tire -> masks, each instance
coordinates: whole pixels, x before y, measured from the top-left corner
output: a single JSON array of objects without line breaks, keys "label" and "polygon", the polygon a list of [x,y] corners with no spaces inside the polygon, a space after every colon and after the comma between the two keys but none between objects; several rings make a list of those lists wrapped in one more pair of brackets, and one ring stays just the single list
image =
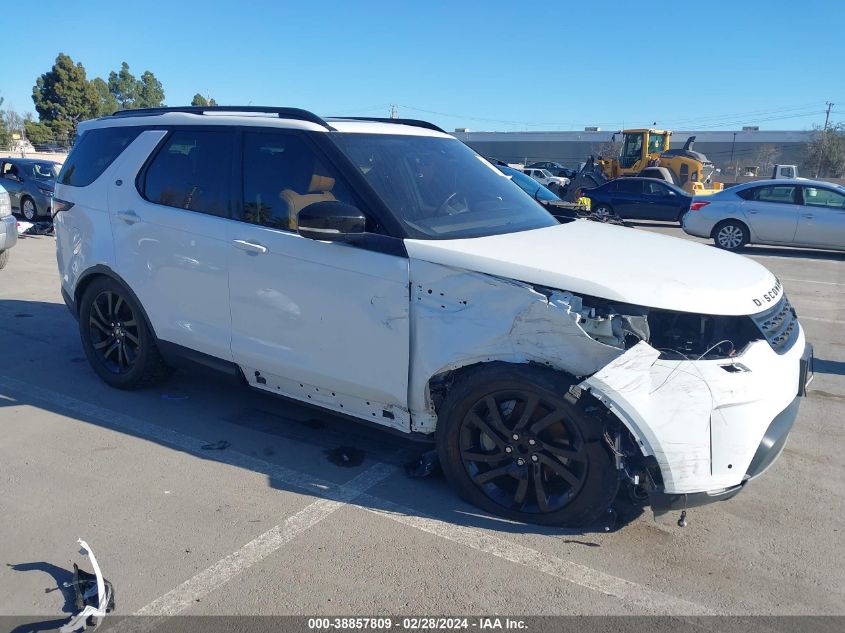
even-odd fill
[{"label": "tire", "polygon": [[716,225],[713,230],[712,235],[715,245],[719,248],[730,251],[736,251],[742,248],[749,243],[749,231],[745,224],[737,220],[726,220]]},{"label": "tire", "polygon": [[2,269],[7,265],[9,258],[9,251],[8,249],[1,252],[0,253],[0,269]]},{"label": "tire", "polygon": [[37,222],[38,214],[37,208],[32,198],[28,197],[21,198],[21,213],[24,219],[30,222]]},{"label": "tire", "polygon": [[[494,514],[522,522],[547,525],[582,526],[591,523],[608,509],[618,490],[619,478],[609,451],[603,440],[604,423],[587,414],[576,396],[569,392],[572,383],[559,373],[538,367],[500,363],[486,363],[461,375],[455,382],[440,408],[438,416],[437,445],[441,466],[448,480],[463,499]],[[499,417],[492,415],[491,403],[499,410]]]},{"label": "tire", "polygon": [[83,348],[91,366],[103,381],[115,388],[130,390],[152,385],[167,377],[169,370],[160,355],[155,339],[139,305],[128,290],[120,283],[107,277],[100,277],[92,282],[85,291],[80,302],[79,327]]},{"label": "tire", "polygon": [[591,214],[597,219],[602,222],[606,222],[615,217],[615,214],[613,210],[609,205],[605,204],[599,204],[596,208],[591,210]]}]

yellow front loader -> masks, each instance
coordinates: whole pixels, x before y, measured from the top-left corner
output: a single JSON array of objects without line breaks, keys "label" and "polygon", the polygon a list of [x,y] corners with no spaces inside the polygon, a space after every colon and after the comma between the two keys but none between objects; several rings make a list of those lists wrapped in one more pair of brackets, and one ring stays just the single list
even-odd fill
[{"label": "yellow front loader", "polygon": [[670,149],[671,131],[652,129],[631,129],[622,131],[623,139],[621,151],[617,158],[599,158],[598,163],[607,179],[613,179],[625,176],[657,176],[661,171],[650,172],[655,168],[667,168],[675,185],[694,195],[712,194],[723,189],[722,183],[711,181],[716,168],[704,154],[691,150],[695,136],[689,138],[682,149]]}]

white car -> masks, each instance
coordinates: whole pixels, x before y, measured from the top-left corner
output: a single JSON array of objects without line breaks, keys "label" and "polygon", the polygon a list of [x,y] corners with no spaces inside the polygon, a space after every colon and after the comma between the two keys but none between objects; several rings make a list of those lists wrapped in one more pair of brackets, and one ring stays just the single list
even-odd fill
[{"label": "white car", "polygon": [[548,170],[535,168],[524,168],[523,172],[541,184],[547,187],[551,185],[562,188],[568,185],[570,181],[568,178],[556,176],[552,175]]},{"label": "white car", "polygon": [[79,137],[58,178],[54,203],[58,263],[64,300],[78,319],[83,348],[94,370],[108,384],[125,389],[146,386],[166,376],[169,363],[186,358],[241,376],[250,387],[436,441],[445,475],[465,498],[488,510],[516,520],[553,524],[582,525],[606,511],[621,482],[648,497],[656,513],[731,497],[772,462],[784,446],[808,378],[811,349],[777,278],[752,260],[665,236],[587,222],[560,223],[486,160],[437,127],[419,121],[324,119],[299,109],[232,107],[134,110],[79,124]]},{"label": "white car", "polygon": [[8,261],[10,254],[10,249],[17,243],[18,233],[16,219],[12,214],[10,197],[5,188],[0,185],[0,269],[4,268]]}]

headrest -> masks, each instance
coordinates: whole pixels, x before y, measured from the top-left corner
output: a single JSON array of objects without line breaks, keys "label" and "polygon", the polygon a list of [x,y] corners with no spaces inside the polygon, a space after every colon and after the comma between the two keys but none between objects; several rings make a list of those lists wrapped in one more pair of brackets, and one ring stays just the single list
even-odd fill
[{"label": "headrest", "polygon": [[335,184],[335,179],[330,177],[314,174],[312,176],[309,188],[307,193],[330,192]]}]

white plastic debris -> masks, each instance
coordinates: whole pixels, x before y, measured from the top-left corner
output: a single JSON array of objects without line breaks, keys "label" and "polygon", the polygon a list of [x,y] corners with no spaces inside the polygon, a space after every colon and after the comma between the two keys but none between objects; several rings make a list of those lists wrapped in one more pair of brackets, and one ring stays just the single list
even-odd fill
[{"label": "white plastic debris", "polygon": [[[107,591],[103,576],[96,558],[87,543],[81,539],[77,541],[81,547],[80,554],[89,556],[96,580],[96,596],[98,600],[97,604],[85,604],[81,611],[72,617],[70,621],[60,628],[60,633],[73,633],[80,630],[85,630],[88,618],[93,617],[98,618],[94,627],[98,626],[108,610],[113,593],[110,583]],[[95,596],[90,587],[82,596],[86,603]],[[77,584],[76,591],[81,591]]]}]

